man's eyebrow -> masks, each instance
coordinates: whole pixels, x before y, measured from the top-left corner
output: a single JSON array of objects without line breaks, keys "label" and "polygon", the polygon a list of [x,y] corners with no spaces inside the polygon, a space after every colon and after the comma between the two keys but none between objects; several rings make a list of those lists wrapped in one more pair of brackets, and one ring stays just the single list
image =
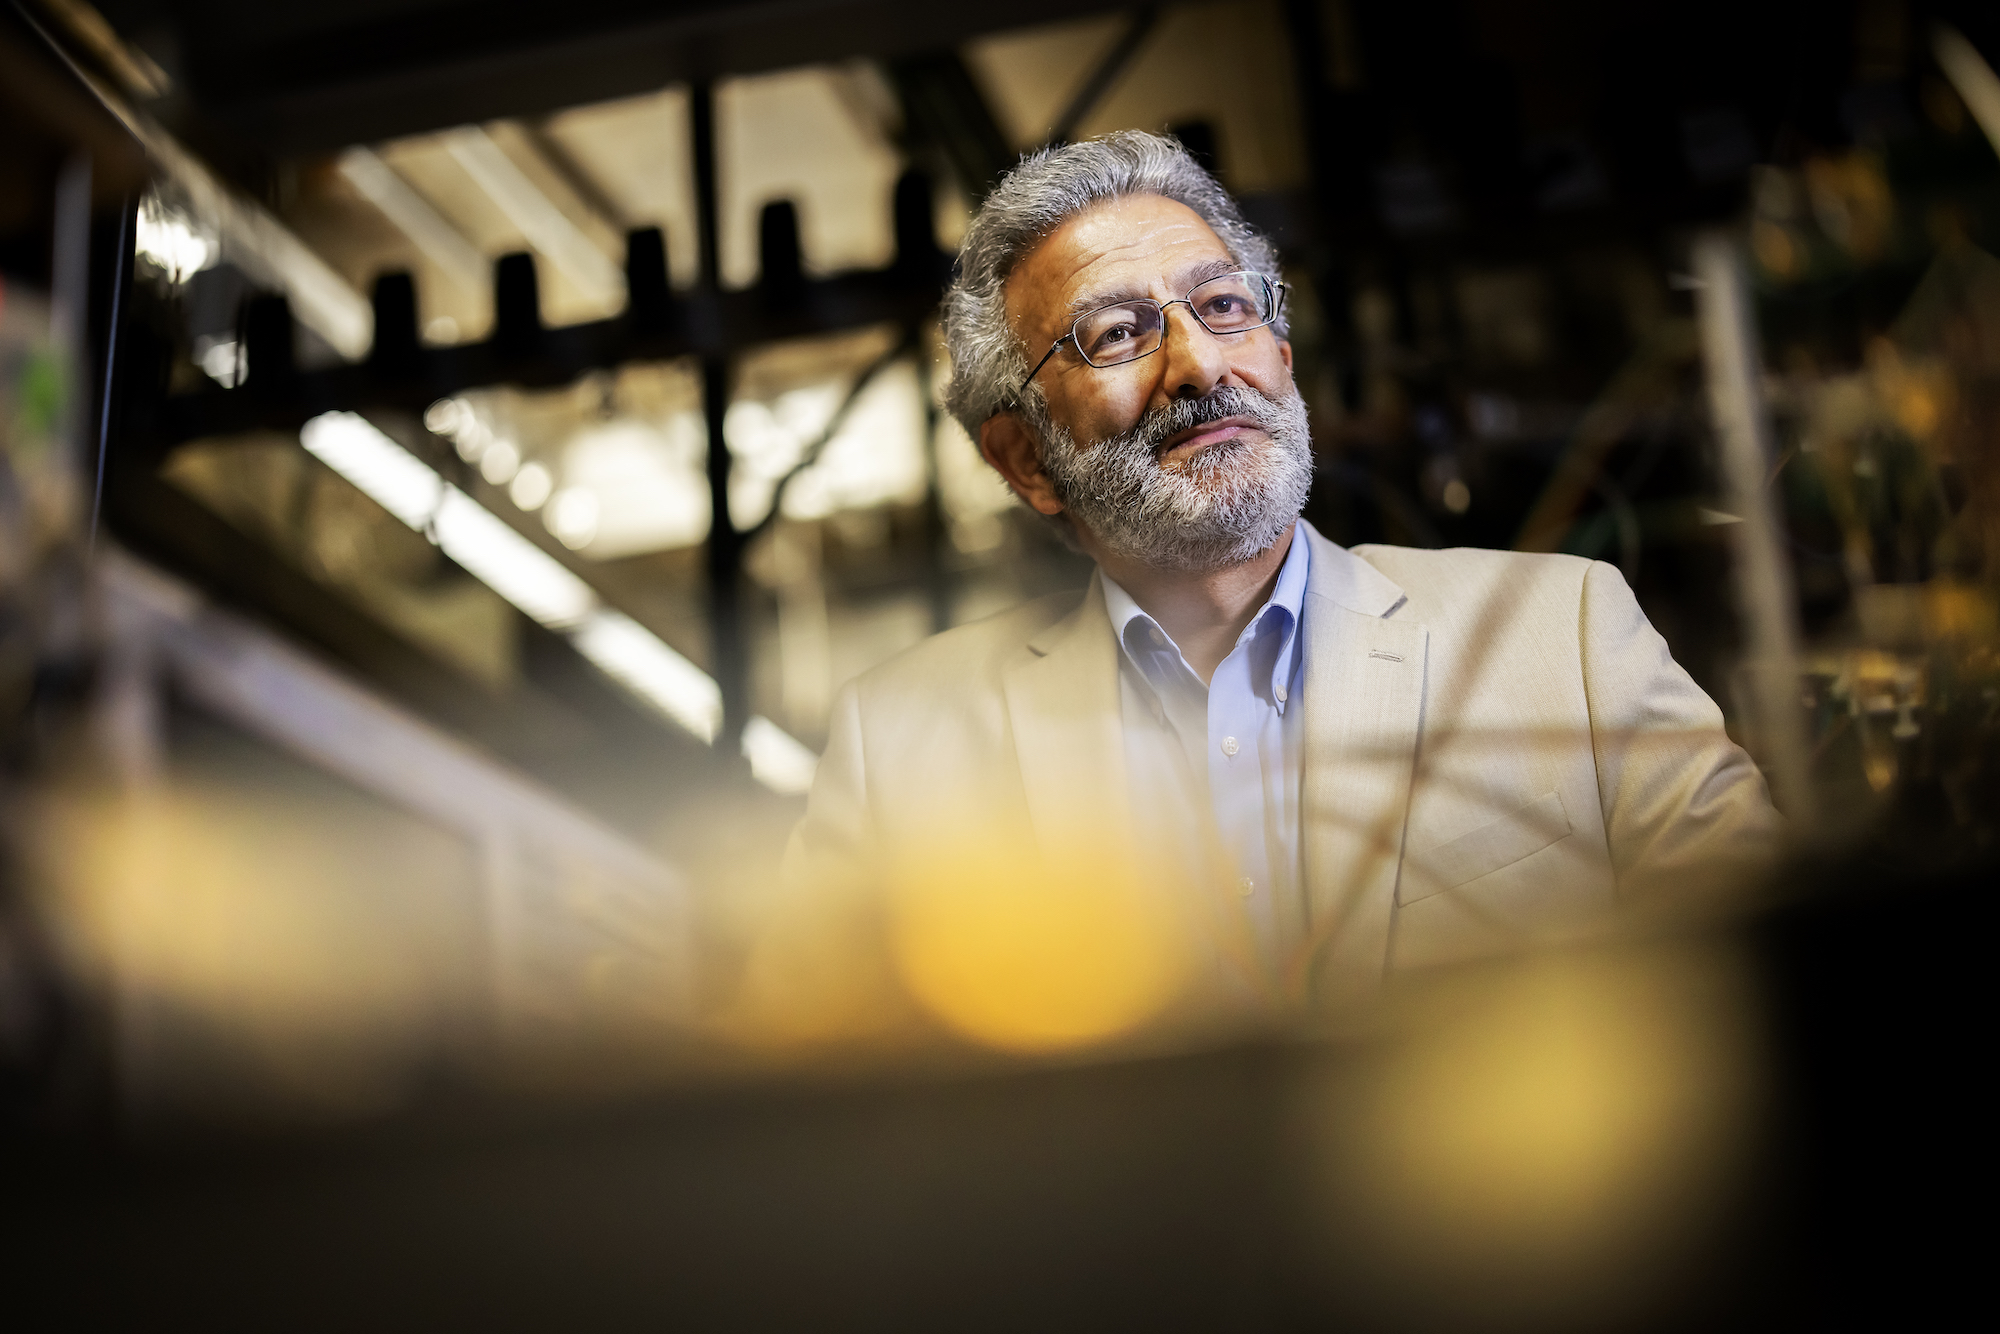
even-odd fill
[{"label": "man's eyebrow", "polygon": [[[1127,287],[1112,289],[1101,289],[1081,294],[1071,300],[1059,315],[1059,324],[1066,329],[1079,317],[1099,308],[1132,300],[1151,299],[1151,291]],[[1181,271],[1176,282],[1183,294],[1202,283],[1224,274],[1241,271],[1242,267],[1234,258],[1219,257],[1206,260]]]},{"label": "man's eyebrow", "polygon": [[1244,271],[1243,266],[1234,258],[1213,258],[1182,272],[1181,277],[1184,292],[1206,281],[1230,273]]},{"label": "man's eyebrow", "polygon": [[1102,307],[1133,300],[1150,299],[1150,292],[1130,287],[1122,287],[1114,289],[1098,289],[1078,295],[1067,304],[1059,316],[1059,323],[1066,329],[1079,317]]}]

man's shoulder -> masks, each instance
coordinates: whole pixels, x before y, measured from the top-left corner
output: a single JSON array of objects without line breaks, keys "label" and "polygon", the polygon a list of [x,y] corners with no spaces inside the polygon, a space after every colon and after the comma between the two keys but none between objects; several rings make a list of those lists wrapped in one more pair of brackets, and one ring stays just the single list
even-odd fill
[{"label": "man's shoulder", "polygon": [[1580,556],[1467,547],[1436,549],[1411,548],[1370,543],[1351,548],[1351,553],[1399,585],[1408,599],[1411,613],[1443,613],[1485,604],[1495,597],[1538,602],[1553,598],[1573,607],[1582,596],[1584,584],[1595,562]]},{"label": "man's shoulder", "polygon": [[1584,557],[1558,553],[1531,552],[1474,547],[1414,548],[1367,542],[1348,550],[1394,579],[1405,573],[1414,579],[1438,581],[1486,580],[1513,577],[1581,579],[1593,562]]},{"label": "man's shoulder", "polygon": [[945,691],[958,696],[981,684],[998,685],[1001,670],[1028,652],[1031,640],[1075,611],[1084,598],[1084,590],[1070,590],[1045,596],[930,637],[863,673],[856,681],[856,689],[869,696],[893,695],[907,697]]}]

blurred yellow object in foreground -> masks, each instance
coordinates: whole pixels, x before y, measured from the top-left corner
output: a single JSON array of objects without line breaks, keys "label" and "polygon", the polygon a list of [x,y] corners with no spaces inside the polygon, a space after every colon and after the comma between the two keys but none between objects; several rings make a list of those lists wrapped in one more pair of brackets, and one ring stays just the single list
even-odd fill
[{"label": "blurred yellow object in foreground", "polygon": [[204,781],[178,781],[128,793],[52,801],[41,812],[42,855],[59,895],[49,905],[70,953],[117,997],[122,1093],[134,1106],[372,1114],[394,1105],[425,1061],[468,1046],[483,993],[474,864],[459,840],[356,793],[283,780],[288,770],[219,771]]},{"label": "blurred yellow object in foreground", "polygon": [[1727,953],[1679,946],[1552,956],[1438,981],[1411,996],[1378,1065],[1307,1091],[1305,1130],[1327,1170],[1318,1178],[1342,1235],[1329,1239],[1332,1264],[1357,1266],[1364,1280],[1427,1293],[1443,1315],[1501,1324],[1613,1311],[1667,1279],[1725,1208],[1753,1137],[1757,1102],[1754,1006],[1745,973]]},{"label": "blurred yellow object in foreground", "polygon": [[925,861],[920,871],[901,878],[892,900],[890,930],[893,954],[904,983],[924,1007],[955,1031],[996,1048],[1027,1052],[1073,1049],[1127,1034],[1158,1015],[1174,998],[1186,976],[1189,951],[1183,926],[1170,906],[1137,890],[1121,867],[1082,865],[1051,873],[1004,853],[967,846]]}]

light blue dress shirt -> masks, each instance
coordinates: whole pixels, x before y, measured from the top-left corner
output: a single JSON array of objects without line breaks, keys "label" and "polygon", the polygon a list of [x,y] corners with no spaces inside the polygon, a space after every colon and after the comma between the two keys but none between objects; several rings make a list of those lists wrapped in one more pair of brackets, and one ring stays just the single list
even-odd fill
[{"label": "light blue dress shirt", "polygon": [[1298,527],[1270,598],[1253,616],[1206,686],[1170,637],[1111,577],[1102,577],[1107,610],[1121,647],[1121,699],[1127,758],[1141,834],[1156,856],[1181,862],[1184,879],[1240,906],[1266,968],[1278,968],[1300,928],[1299,809],[1302,757],[1299,699],[1303,670],[1300,625],[1310,562],[1309,542]]}]

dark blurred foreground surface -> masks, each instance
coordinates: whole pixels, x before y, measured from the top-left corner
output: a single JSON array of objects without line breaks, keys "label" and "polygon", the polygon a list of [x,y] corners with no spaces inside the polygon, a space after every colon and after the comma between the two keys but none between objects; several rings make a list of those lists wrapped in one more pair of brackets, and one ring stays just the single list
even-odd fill
[{"label": "dark blurred foreground surface", "polygon": [[[448,1096],[369,1130],[123,1140],[80,1132],[11,1138],[5,1199],[13,1306],[65,1327],[123,1321],[226,1328],[1270,1328],[1334,1322],[1362,1328],[1676,1329],[1801,1327],[1843,1320],[1925,1325],[1976,1300],[1985,1142],[1983,953],[1991,936],[1990,867],[1939,874],[1853,860],[1794,871],[1799,897],[1729,931],[1603,947],[1414,983],[1356,1034],[1076,1067],[980,1068],[714,1084],[579,1107]],[[1652,1111],[1619,1103],[1635,1086],[1655,1099]]]},{"label": "dark blurred foreground surface", "polygon": [[[1655,1328],[1937,1324],[1979,1304],[1985,1145],[1983,963],[2000,800],[2000,101],[1992,5],[1214,0],[1158,6],[1031,2],[994,15],[882,0],[771,4],[206,7],[163,0],[26,0],[0,11],[0,1191],[10,1327],[410,1328]],[[1164,1045],[1131,1032],[1147,997],[1056,1061],[1012,1062],[1019,1022],[1057,989],[1032,965],[924,996],[914,1048],[811,1047],[813,1013],[790,1036],[728,1029],[732,989],[776,902],[760,882],[792,821],[838,685],[922,636],[1085,578],[1011,503],[933,400],[944,375],[930,311],[967,211],[1023,148],[1124,127],[1173,128],[1282,246],[1320,461],[1311,518],[1344,543],[1513,546],[1615,560],[1656,624],[1768,772],[1812,862],[1795,866],[1761,911],[1412,979],[1337,1030]],[[1724,258],[1755,317],[1721,347],[1704,254]],[[443,533],[394,481],[490,521]],[[598,256],[518,220],[536,193]],[[1789,579],[1751,588],[1752,530]],[[568,608],[523,593],[520,570],[552,572]]]}]

